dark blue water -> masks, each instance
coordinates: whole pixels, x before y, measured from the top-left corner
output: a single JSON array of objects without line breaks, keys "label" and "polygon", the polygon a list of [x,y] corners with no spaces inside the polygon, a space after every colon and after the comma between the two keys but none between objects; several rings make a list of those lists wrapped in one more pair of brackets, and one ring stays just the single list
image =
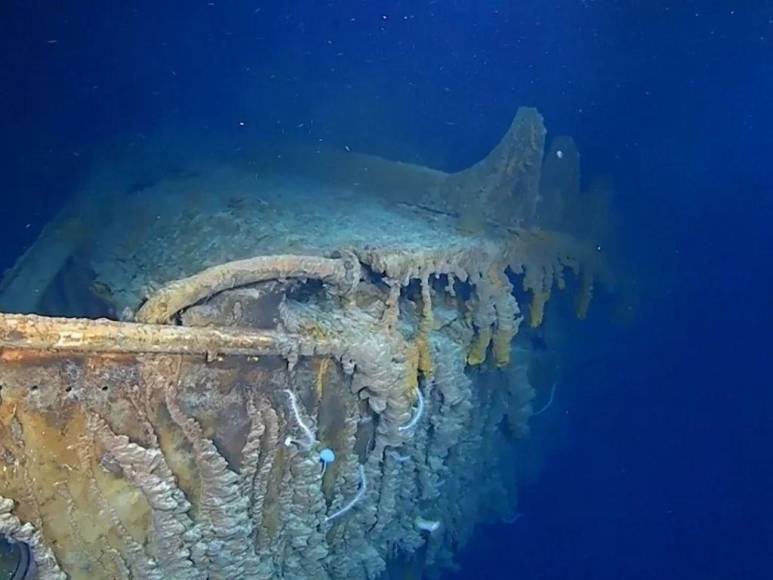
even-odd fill
[{"label": "dark blue water", "polygon": [[299,137],[451,170],[465,167],[485,154],[503,133],[518,105],[538,106],[552,134],[573,134],[582,153],[584,174],[609,174],[615,186],[615,206],[625,224],[620,241],[640,292],[635,323],[617,327],[599,309],[575,332],[581,336],[552,411],[535,430],[561,434],[537,483],[521,491],[522,518],[512,525],[483,530],[461,556],[459,578],[773,578],[773,393],[770,362],[773,189],[773,3],[769,1],[457,0],[382,2],[255,2],[233,1],[59,3],[5,0],[0,6],[0,188],[0,266],[9,267],[69,197],[93,152],[118,135],[142,139],[160,128],[189,130],[238,145],[247,140]]}]

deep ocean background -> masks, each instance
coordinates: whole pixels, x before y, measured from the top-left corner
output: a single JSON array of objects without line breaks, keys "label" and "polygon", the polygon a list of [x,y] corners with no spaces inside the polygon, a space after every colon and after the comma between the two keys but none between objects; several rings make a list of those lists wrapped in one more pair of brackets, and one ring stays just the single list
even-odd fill
[{"label": "deep ocean background", "polygon": [[450,170],[463,168],[483,156],[503,134],[518,104],[538,106],[551,134],[572,134],[581,150],[585,175],[609,173],[615,185],[615,207],[623,219],[625,256],[640,292],[636,320],[628,325],[611,324],[602,304],[574,333],[578,336],[553,408],[535,427],[535,437],[561,432],[538,481],[521,490],[521,519],[511,525],[485,528],[460,556],[461,570],[452,578],[595,579],[646,578],[773,578],[773,392],[771,377],[773,162],[773,1],[500,0],[308,1],[49,2],[4,0],[0,7],[0,270],[10,266],[73,192],[94,153],[116,138],[142,140],[163,129],[233,144],[284,137],[303,138]]}]

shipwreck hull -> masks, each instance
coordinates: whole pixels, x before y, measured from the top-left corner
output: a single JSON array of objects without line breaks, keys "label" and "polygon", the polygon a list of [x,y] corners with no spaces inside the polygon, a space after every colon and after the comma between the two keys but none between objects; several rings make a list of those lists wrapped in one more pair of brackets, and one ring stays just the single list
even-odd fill
[{"label": "shipwreck hull", "polygon": [[[104,228],[71,237],[73,214],[97,215],[82,197],[53,224],[6,279],[0,299],[7,311],[82,314],[97,303],[115,320],[0,314],[0,536],[29,548],[32,568],[40,578],[373,578],[443,569],[481,521],[510,521],[516,512],[519,459],[517,441],[527,436],[536,386],[529,369],[543,356],[529,340],[516,340],[522,320],[538,328],[554,288],[577,287],[577,312],[583,316],[604,266],[591,246],[566,235],[533,227],[544,133],[534,112],[521,115],[489,159],[458,175],[395,165],[391,189],[419,187],[414,196],[385,197],[362,181],[368,161],[350,159],[323,178],[316,166],[301,179],[257,176],[253,168],[217,168],[194,175],[176,175],[120,198],[120,206],[103,211]],[[484,202],[527,208],[510,217],[484,206],[469,221],[462,218],[478,185]],[[379,175],[390,166],[380,159]]]}]

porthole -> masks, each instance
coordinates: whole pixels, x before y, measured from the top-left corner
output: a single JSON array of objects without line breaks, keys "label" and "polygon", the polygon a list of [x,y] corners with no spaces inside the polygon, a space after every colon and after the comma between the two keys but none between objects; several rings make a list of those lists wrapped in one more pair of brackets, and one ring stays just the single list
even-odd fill
[{"label": "porthole", "polygon": [[0,534],[0,580],[32,580],[36,577],[34,561],[30,548],[26,543],[15,541]]}]

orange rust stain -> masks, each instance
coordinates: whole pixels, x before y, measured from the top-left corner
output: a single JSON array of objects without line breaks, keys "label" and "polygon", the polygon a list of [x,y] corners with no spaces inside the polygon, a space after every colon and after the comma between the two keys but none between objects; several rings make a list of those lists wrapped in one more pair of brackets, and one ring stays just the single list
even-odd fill
[{"label": "orange rust stain", "polygon": [[44,351],[25,349],[3,349],[0,353],[0,360],[4,363],[31,363],[31,364],[56,360],[62,357],[61,353],[56,353],[49,351]]},{"label": "orange rust stain", "polygon": [[60,563],[72,578],[119,578],[113,555],[125,549],[123,540],[94,494],[98,493],[111,508],[133,540],[141,544],[146,543],[150,520],[150,508],[140,491],[134,488],[124,479],[99,470],[98,462],[102,452],[101,443],[91,440],[85,412],[73,412],[63,425],[55,415],[15,405],[12,413],[4,418],[4,423],[10,423],[15,417],[21,429],[15,437],[10,426],[0,425],[3,443],[18,461],[8,469],[0,471],[0,489],[16,501],[15,514],[24,522],[42,523],[42,533],[53,549]]},{"label": "orange rust stain", "polygon": [[137,361],[136,355],[129,353],[88,353],[72,351],[62,351],[31,349],[5,349],[0,350],[0,362],[11,364],[13,363],[22,364],[37,364],[55,362],[74,359],[79,360],[86,360],[91,364],[102,362],[133,364]]}]

